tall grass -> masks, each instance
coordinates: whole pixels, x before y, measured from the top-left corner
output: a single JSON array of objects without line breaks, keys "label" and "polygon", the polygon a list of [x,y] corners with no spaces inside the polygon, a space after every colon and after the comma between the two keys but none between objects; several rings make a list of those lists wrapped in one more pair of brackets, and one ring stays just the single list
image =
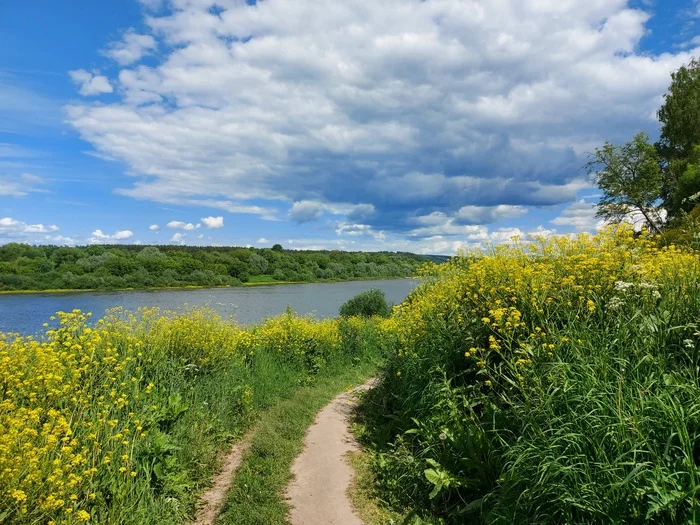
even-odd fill
[{"label": "tall grass", "polygon": [[438,517],[450,523],[696,523],[700,518],[700,373],[698,321],[700,317],[700,269],[698,255],[669,247],[660,249],[650,240],[634,238],[632,231],[618,228],[592,237],[546,239],[497,248],[486,254],[468,254],[433,272],[434,280],[414,293],[384,326],[393,339],[394,352],[381,386],[365,399],[366,424],[364,438],[374,451],[373,465],[386,498],[396,506],[412,508],[425,517]]},{"label": "tall grass", "polygon": [[9,524],[42,523],[179,523],[192,517],[197,497],[215,469],[217,454],[248,425],[259,411],[330,374],[366,365],[373,358],[358,334],[372,332],[375,320],[313,321],[289,313],[246,330],[204,308],[180,313],[146,309],[135,313],[117,311],[92,326],[88,324],[89,315],[76,311],[58,314],[58,326],[48,329],[41,340],[8,334],[0,335],[0,474],[0,522]]}]

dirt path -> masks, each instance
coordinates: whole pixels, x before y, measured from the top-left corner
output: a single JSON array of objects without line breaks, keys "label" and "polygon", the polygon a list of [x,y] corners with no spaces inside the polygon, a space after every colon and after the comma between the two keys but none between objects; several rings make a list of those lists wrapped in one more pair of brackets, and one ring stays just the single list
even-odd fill
[{"label": "dirt path", "polygon": [[371,380],[363,385],[340,395],[320,411],[315,422],[309,429],[305,439],[303,452],[298,456],[292,467],[293,480],[287,488],[286,494],[290,508],[289,520],[292,525],[363,525],[355,512],[347,495],[354,473],[346,461],[346,454],[350,451],[357,450],[358,446],[348,428],[349,416],[357,401],[356,393],[370,388],[375,380]]},{"label": "dirt path", "polygon": [[214,476],[212,485],[201,497],[198,503],[198,508],[193,525],[213,525],[215,520],[220,512],[233,481],[235,472],[242,462],[243,455],[249,447],[254,431],[249,431],[241,440],[233,444],[223,460],[221,470]]}]

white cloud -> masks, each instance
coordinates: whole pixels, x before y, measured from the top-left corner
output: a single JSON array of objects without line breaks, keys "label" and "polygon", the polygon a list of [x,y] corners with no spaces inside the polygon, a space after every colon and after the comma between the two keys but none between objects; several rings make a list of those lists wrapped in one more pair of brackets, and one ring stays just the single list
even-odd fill
[{"label": "white cloud", "polygon": [[596,217],[597,208],[595,204],[586,203],[583,198],[563,210],[559,216],[550,221],[553,225],[572,227],[579,231],[586,231],[591,232],[598,231],[603,228],[605,224],[603,220]]},{"label": "white cloud", "polygon": [[147,34],[163,42],[155,64],[126,66],[119,74],[119,102],[69,106],[69,120],[100,153],[125,163],[136,180],[133,187],[119,190],[120,194],[166,203],[207,206],[235,213],[252,213],[274,221],[278,211],[257,206],[261,200],[290,208],[291,219],[308,223],[354,202],[364,205],[346,220],[382,231],[409,232],[416,210],[424,217],[439,210],[452,219],[453,236],[464,222],[499,220],[503,213],[484,214],[480,208],[506,206],[509,213],[520,213],[526,206],[563,204],[575,200],[576,191],[587,185],[580,172],[583,153],[606,139],[624,141],[636,129],[656,130],[653,116],[670,81],[669,73],[700,51],[699,47],[661,55],[638,50],[650,15],[624,0],[561,1],[511,0],[480,2],[469,0],[345,0],[313,1],[217,2],[174,0],[163,14],[146,17]]},{"label": "white cloud", "polygon": [[271,242],[266,238],[263,237],[258,239],[255,242],[255,244],[268,244]]},{"label": "white cloud", "polygon": [[222,228],[224,225],[224,218],[221,216],[215,217],[211,216],[209,217],[205,217],[200,219],[202,224],[207,228],[212,229]]},{"label": "white cloud", "polygon": [[92,233],[89,239],[88,238],[88,243],[93,244],[104,244],[116,242],[129,239],[133,236],[133,232],[130,230],[125,230],[117,231],[113,234],[106,234],[100,229],[95,229]]},{"label": "white cloud", "polygon": [[419,226],[410,231],[411,237],[429,237],[438,235],[461,236],[472,241],[488,240],[487,229],[482,225],[502,220],[520,217],[528,211],[523,206],[500,205],[491,207],[483,206],[466,206],[461,208],[453,215],[449,215],[443,212],[433,212],[427,215],[419,216],[415,220]]},{"label": "white cloud", "polygon": [[79,242],[73,237],[58,235],[46,235],[40,244],[48,244],[75,246]]},{"label": "white cloud", "polygon": [[357,236],[367,236],[376,239],[385,239],[386,236],[384,232],[380,231],[375,231],[370,225],[364,224],[357,224],[341,222],[336,225],[336,235]]},{"label": "white cloud", "polygon": [[89,72],[84,69],[69,71],[69,75],[72,81],[79,86],[79,93],[84,96],[91,96],[113,92],[113,88],[106,76]]},{"label": "white cloud", "polygon": [[42,178],[28,173],[24,173],[17,176],[9,175],[0,175],[0,196],[12,196],[16,197],[25,196],[30,193],[43,191],[40,186],[45,182]]},{"label": "white cloud", "polygon": [[139,34],[132,29],[128,29],[124,34],[121,40],[110,44],[104,54],[113,59],[121,66],[126,66],[138,61],[143,57],[154,52],[157,47],[157,42],[151,35]]},{"label": "white cloud", "polygon": [[323,211],[323,207],[320,203],[311,201],[298,201],[293,203],[289,213],[291,219],[299,224],[307,222],[317,221],[322,217]]},{"label": "white cloud", "polygon": [[0,237],[26,237],[27,235],[54,232],[59,231],[59,227],[55,225],[33,224],[29,224],[19,220],[9,217],[0,218]]},{"label": "white cloud", "polygon": [[524,206],[502,205],[488,207],[486,206],[465,206],[460,208],[456,216],[459,221],[469,224],[486,224],[502,220],[520,217],[527,213],[527,209]]},{"label": "white cloud", "polygon": [[155,224],[152,224],[149,226],[149,230],[152,231],[158,231],[160,229],[159,225]]},{"label": "white cloud", "polygon": [[179,243],[184,244],[184,239],[187,235],[180,232],[176,232],[171,238],[171,242],[175,242]]},{"label": "white cloud", "polygon": [[200,224],[187,223],[180,221],[170,221],[166,226],[171,229],[181,229],[187,231],[191,231],[199,228]]}]

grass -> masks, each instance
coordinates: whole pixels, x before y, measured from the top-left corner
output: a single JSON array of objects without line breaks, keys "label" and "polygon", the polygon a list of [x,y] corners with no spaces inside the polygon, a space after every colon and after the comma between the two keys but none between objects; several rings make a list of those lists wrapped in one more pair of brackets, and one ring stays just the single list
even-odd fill
[{"label": "grass", "polygon": [[535,242],[498,247],[489,253],[459,258],[433,271],[435,279],[409,296],[387,323],[387,343],[394,348],[380,384],[362,399],[365,421],[360,436],[367,448],[381,497],[394,510],[410,509],[425,520],[441,520],[446,524],[477,523],[500,524],[525,523],[640,523],[686,524],[700,522],[700,263],[699,254],[671,247],[659,249],[653,239],[635,237],[630,229],[606,230],[594,237],[540,239]]},{"label": "grass", "polygon": [[371,460],[365,452],[360,451],[348,453],[348,462],[355,472],[355,476],[348,492],[351,501],[360,518],[365,525],[410,525],[429,524],[411,513],[401,512],[391,508],[386,502],[381,500],[381,495],[377,489],[377,479],[371,467]]},{"label": "grass", "polygon": [[147,308],[135,314],[117,310],[91,326],[86,315],[78,311],[59,314],[58,328],[48,330],[40,339],[0,334],[0,381],[4,385],[0,410],[0,522],[13,525],[54,521],[63,524],[95,523],[166,524],[185,522],[192,518],[197,500],[217,467],[219,454],[263,413],[280,402],[295,419],[293,396],[302,389],[301,401],[321,403],[331,391],[368,374],[376,365],[377,345],[364,343],[375,328],[376,320],[339,321],[335,320],[312,321],[288,314],[242,330],[206,308],[174,313]]},{"label": "grass", "polygon": [[217,521],[217,525],[266,525],[285,524],[287,509],[284,499],[283,492],[290,479],[290,469],[293,462],[302,449],[304,436],[308,427],[313,421],[318,411],[337,395],[349,387],[363,382],[374,374],[377,365],[370,362],[349,368],[341,366],[334,367],[311,385],[298,390],[292,397],[280,403],[264,414],[258,422],[251,446],[244,457],[222,513]]}]

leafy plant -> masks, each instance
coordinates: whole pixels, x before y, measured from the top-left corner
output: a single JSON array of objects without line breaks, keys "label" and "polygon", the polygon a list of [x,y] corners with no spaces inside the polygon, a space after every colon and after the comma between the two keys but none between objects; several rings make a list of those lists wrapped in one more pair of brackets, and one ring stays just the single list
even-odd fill
[{"label": "leafy plant", "polygon": [[363,292],[348,300],[340,307],[339,312],[340,316],[344,317],[359,316],[367,317],[378,316],[385,317],[389,315],[390,311],[384,292],[378,289],[371,289]]}]

